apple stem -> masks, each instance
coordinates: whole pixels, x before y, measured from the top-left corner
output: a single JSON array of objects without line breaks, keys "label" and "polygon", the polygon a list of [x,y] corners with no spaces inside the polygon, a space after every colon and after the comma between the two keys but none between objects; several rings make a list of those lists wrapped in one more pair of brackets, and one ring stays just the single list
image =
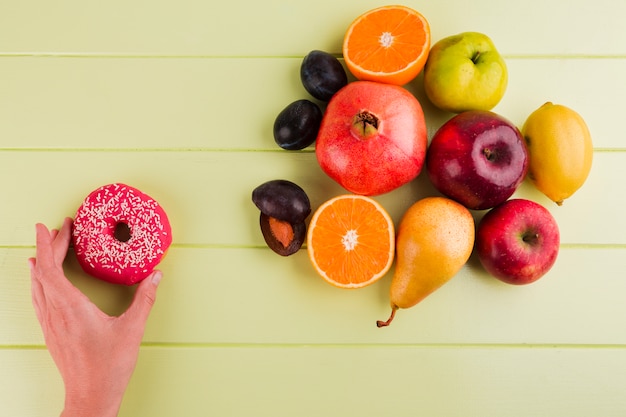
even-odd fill
[{"label": "apple stem", "polygon": [[379,320],[376,322],[376,324],[378,328],[389,326],[394,318],[397,310],[398,310],[398,307],[396,306],[392,306],[391,314],[387,321],[383,321]]},{"label": "apple stem", "polygon": [[476,51],[472,57],[471,59],[474,64],[476,64],[481,53],[480,51]]}]

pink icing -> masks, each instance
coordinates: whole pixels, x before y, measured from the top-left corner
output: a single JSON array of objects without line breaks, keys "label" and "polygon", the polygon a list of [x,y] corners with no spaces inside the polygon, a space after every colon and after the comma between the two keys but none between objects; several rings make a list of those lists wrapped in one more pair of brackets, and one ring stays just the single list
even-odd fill
[{"label": "pink icing", "polygon": [[[72,236],[74,248],[79,263],[86,272],[95,277],[110,282],[128,285],[132,285],[146,278],[161,260],[172,241],[171,228],[167,216],[162,208],[154,199],[134,188],[124,184],[115,183],[101,187],[89,194],[77,211],[74,221]],[[125,242],[115,237],[115,230],[118,223],[125,223],[130,230],[130,238]]]}]

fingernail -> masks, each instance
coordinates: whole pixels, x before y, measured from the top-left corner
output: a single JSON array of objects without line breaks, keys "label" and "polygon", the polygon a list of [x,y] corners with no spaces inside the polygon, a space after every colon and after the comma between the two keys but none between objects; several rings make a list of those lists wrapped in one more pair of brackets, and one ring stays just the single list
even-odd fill
[{"label": "fingernail", "polygon": [[156,286],[158,285],[162,278],[162,272],[160,271],[154,271],[152,277],[152,284]]}]

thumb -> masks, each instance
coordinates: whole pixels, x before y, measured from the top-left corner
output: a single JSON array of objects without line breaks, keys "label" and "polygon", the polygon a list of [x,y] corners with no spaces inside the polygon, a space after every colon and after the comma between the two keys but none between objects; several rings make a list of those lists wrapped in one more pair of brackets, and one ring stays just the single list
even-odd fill
[{"label": "thumb", "polygon": [[156,300],[156,291],[162,277],[162,271],[155,270],[145,279],[139,284],[135,293],[133,301],[131,305],[125,314],[132,320],[141,320],[142,323],[145,323]]}]

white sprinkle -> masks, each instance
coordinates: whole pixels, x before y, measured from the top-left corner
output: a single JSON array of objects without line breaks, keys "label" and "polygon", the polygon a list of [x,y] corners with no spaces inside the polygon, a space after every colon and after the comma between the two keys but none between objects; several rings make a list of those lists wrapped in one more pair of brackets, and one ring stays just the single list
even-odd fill
[{"label": "white sprinkle", "polygon": [[[77,255],[95,270],[97,264],[100,268],[112,270],[119,276],[132,276],[140,272],[146,273],[157,265],[162,255],[171,242],[168,226],[166,231],[167,217],[156,201],[135,189],[117,184],[113,184],[96,189],[85,200],[76,215],[74,222],[75,250]],[[120,222],[127,223],[131,231],[131,238],[126,242],[118,241],[114,235],[115,226]]]}]

